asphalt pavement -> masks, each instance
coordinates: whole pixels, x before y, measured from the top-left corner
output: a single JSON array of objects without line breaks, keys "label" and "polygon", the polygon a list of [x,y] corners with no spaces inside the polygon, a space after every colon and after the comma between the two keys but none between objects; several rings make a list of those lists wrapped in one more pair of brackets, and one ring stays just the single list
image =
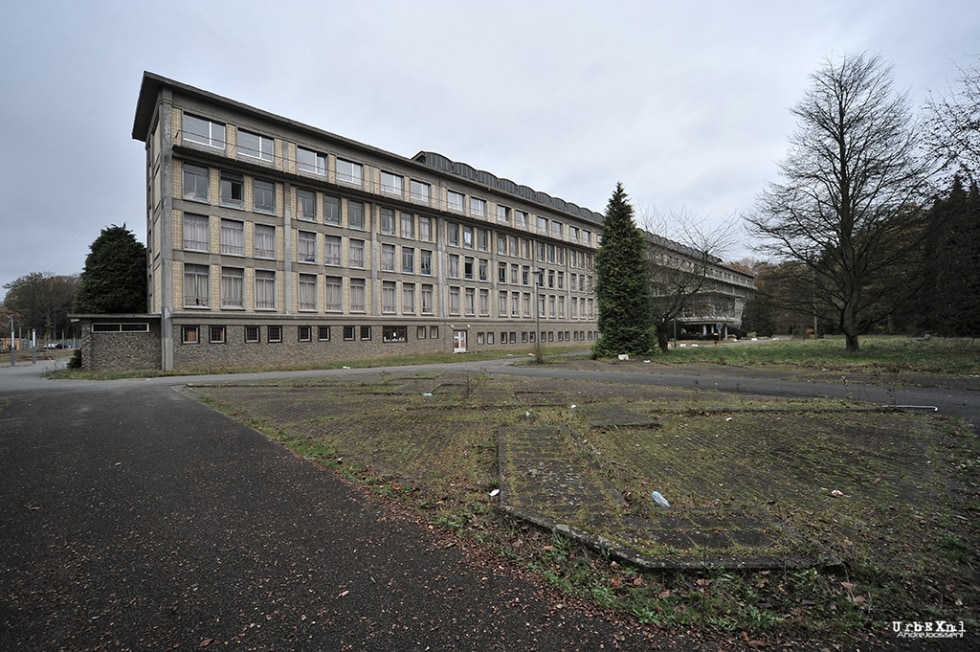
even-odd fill
[{"label": "asphalt pavement", "polygon": [[[474,549],[470,551],[421,524],[397,515],[353,486],[175,391],[174,385],[219,380],[216,376],[94,382],[45,380],[41,373],[57,363],[0,366],[0,650],[193,649],[225,647],[271,650],[626,650],[749,649],[738,635],[701,642],[685,635],[637,627],[574,604]],[[809,384],[679,373],[620,372],[615,381],[707,386],[722,390],[789,395],[806,392]],[[934,405],[979,424],[980,403],[975,393],[923,388],[897,396],[894,389],[866,387],[868,401]],[[508,374],[562,374],[579,379],[605,379],[598,372],[510,366],[503,362],[461,363],[453,367]],[[236,379],[293,376],[378,374],[378,369],[236,375]],[[849,389],[810,384],[809,394],[832,393]]]}]

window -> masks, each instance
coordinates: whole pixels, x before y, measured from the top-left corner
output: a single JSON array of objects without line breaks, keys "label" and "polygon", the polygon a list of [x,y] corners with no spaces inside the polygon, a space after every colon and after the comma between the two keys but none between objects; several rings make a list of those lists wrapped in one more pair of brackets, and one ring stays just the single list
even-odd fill
[{"label": "window", "polygon": [[209,247],[209,218],[205,216],[188,214],[184,214],[182,221],[183,248],[186,250],[208,251]]},{"label": "window", "polygon": [[511,317],[518,317],[520,314],[520,293],[516,292],[511,294]]},{"label": "window", "polygon": [[402,273],[413,274],[414,272],[414,248],[410,247],[402,247],[402,254],[401,258],[402,262]]},{"label": "window", "polygon": [[559,239],[563,237],[563,225],[561,222],[553,221],[552,224],[552,236]]},{"label": "window", "polygon": [[464,210],[464,202],[465,196],[461,193],[450,190],[448,192],[448,206],[449,210],[462,213]]},{"label": "window", "polygon": [[410,183],[410,195],[412,200],[415,201],[427,204],[430,202],[430,184],[412,179]]},{"label": "window", "polygon": [[407,326],[385,326],[383,329],[383,341],[388,343],[395,342],[403,342],[407,341]]},{"label": "window", "polygon": [[185,344],[198,344],[200,340],[199,335],[199,326],[188,326],[186,325],[181,327],[182,341]]},{"label": "window", "polygon": [[395,257],[396,253],[394,244],[381,244],[381,271],[386,271],[391,272],[395,271]]},{"label": "window", "polygon": [[430,339],[438,339],[439,337],[439,327],[437,326],[431,326],[429,330],[429,335]]},{"label": "window", "polygon": [[390,172],[381,171],[380,177],[381,179],[381,192],[383,193],[401,197],[403,193],[403,178]]},{"label": "window", "polygon": [[526,229],[528,224],[528,215],[526,212],[519,210],[514,210],[515,220],[515,225],[520,228]]},{"label": "window", "polygon": [[241,208],[243,205],[243,182],[240,176],[229,175],[223,173],[220,178],[220,205]]},{"label": "window", "polygon": [[419,240],[427,242],[431,242],[431,218],[420,216],[419,219]]},{"label": "window", "polygon": [[325,265],[336,266],[341,266],[341,237],[339,236],[325,235]]},{"label": "window", "polygon": [[260,340],[260,330],[259,326],[250,325],[244,327],[244,341],[247,343],[258,343]]},{"label": "window", "polygon": [[341,225],[340,201],[339,197],[327,195],[324,198],[324,222],[327,224]]},{"label": "window", "polygon": [[364,229],[364,205],[362,202],[348,201],[348,227],[352,229]]},{"label": "window", "polygon": [[264,258],[268,259],[275,258],[275,227],[270,225],[256,224],[254,228],[254,256],[257,258]]},{"label": "window", "polygon": [[275,271],[267,270],[255,270],[255,309],[262,310],[275,309]]},{"label": "window", "polygon": [[404,283],[402,287],[402,312],[405,314],[413,314],[416,312],[415,303],[415,283]]},{"label": "window", "polygon": [[518,264],[511,264],[510,269],[510,283],[515,285],[519,284],[519,276],[520,270]]},{"label": "window", "polygon": [[489,289],[480,289],[479,296],[479,310],[481,316],[489,316],[490,312],[489,293]]},{"label": "window", "polygon": [[389,208],[382,207],[380,210],[380,230],[382,234],[389,235],[393,235],[395,230],[395,223],[394,210]]},{"label": "window", "polygon": [[188,164],[183,164],[183,198],[196,201],[209,202],[209,195],[208,169]]},{"label": "window", "polygon": [[183,134],[183,140],[221,149],[225,148],[225,124],[198,117],[185,113],[182,118]]},{"label": "window", "polygon": [[320,325],[318,328],[318,341],[330,341],[330,334],[331,330],[330,326]]},{"label": "window", "polygon": [[299,274],[299,310],[304,311],[315,311],[317,308],[317,279],[315,274]]},{"label": "window", "polygon": [[503,283],[504,285],[507,281],[507,264],[503,262],[498,262],[498,283]]},{"label": "window", "polygon": [[448,259],[448,276],[451,278],[459,278],[459,256],[455,254],[449,254]]},{"label": "window", "polygon": [[307,221],[316,221],[316,203],[315,192],[303,189],[297,189],[297,198],[296,213],[297,219]]},{"label": "window", "polygon": [[298,236],[297,261],[315,263],[316,261],[316,235],[314,232],[299,231]]},{"label": "window", "polygon": [[244,223],[236,220],[222,219],[220,227],[220,250],[222,254],[235,255],[244,256]]},{"label": "window", "polygon": [[464,266],[463,268],[464,278],[468,280],[472,280],[474,275],[474,259],[468,256],[464,258]]},{"label": "window", "polygon": [[464,301],[464,313],[469,316],[475,315],[475,292],[474,288],[465,288]]},{"label": "window", "polygon": [[489,241],[489,229],[477,229],[478,243],[478,249],[484,252],[488,251]]},{"label": "window", "polygon": [[498,306],[497,311],[498,313],[498,317],[506,317],[508,313],[507,312],[508,291],[499,291],[498,296]]},{"label": "window", "polygon": [[359,239],[350,239],[348,248],[349,260],[349,266],[353,267],[364,268],[364,241]]},{"label": "window", "polygon": [[371,326],[360,326],[360,340],[371,340]]},{"label": "window", "polygon": [[361,186],[363,177],[362,174],[362,165],[357,163],[337,158],[337,180],[350,184]]},{"label": "window", "polygon": [[470,198],[470,210],[472,215],[478,217],[486,217],[486,201],[482,199],[474,198]]},{"label": "window", "polygon": [[496,209],[497,213],[497,221],[500,223],[510,223],[510,208],[501,205],[497,205]]},{"label": "window", "polygon": [[266,161],[273,161],[274,147],[273,140],[266,136],[239,129],[237,138],[238,152],[239,156],[245,156],[260,159]]},{"label": "window", "polygon": [[297,327],[297,336],[299,342],[312,342],[312,327],[308,325],[301,325]]},{"label": "window", "polygon": [[538,216],[536,220],[536,229],[539,234],[547,234],[548,221],[545,217]]},{"label": "window", "polygon": [[268,342],[273,343],[282,343],[282,327],[278,325],[271,325],[267,327],[267,338]]},{"label": "window", "polygon": [[473,228],[465,224],[462,228],[463,243],[463,247],[472,249],[474,245],[474,239]]},{"label": "window", "polygon": [[448,222],[446,226],[447,234],[447,244],[454,246],[459,246],[459,225],[455,223]]},{"label": "window", "polygon": [[420,250],[420,274],[425,275],[432,275],[432,251],[422,249],[424,250]]},{"label": "window", "polygon": [[498,234],[497,239],[497,253],[500,255],[507,255],[507,238],[505,234]]},{"label": "window", "polygon": [[253,210],[257,212],[271,213],[275,213],[275,183],[268,181],[256,179],[253,182]]},{"label": "window", "polygon": [[365,279],[350,279],[350,303],[349,308],[351,312],[364,312],[366,308],[366,284]]},{"label": "window", "polygon": [[352,325],[345,325],[343,328],[343,339],[346,341],[353,341],[355,338],[355,327]]},{"label": "window", "polygon": [[488,281],[488,261],[485,259],[480,259],[478,264],[479,274],[479,280],[484,282]]},{"label": "window", "polygon": [[213,325],[209,327],[209,343],[226,343],[226,328],[222,325]]},{"label": "window", "polygon": [[221,267],[221,273],[220,284],[221,306],[224,308],[240,308],[244,306],[243,296],[244,272],[243,268]]},{"label": "window", "polygon": [[299,171],[322,176],[326,174],[326,155],[300,147],[297,147],[297,167]]},{"label": "window", "polygon": [[449,315],[460,315],[460,288],[457,286],[451,286],[449,289]]},{"label": "window", "polygon": [[421,299],[421,312],[424,314],[433,314],[434,307],[433,285],[423,284],[421,287],[420,295]]},{"label": "window", "polygon": [[396,313],[396,283],[393,281],[382,281],[382,313]]},{"label": "window", "polygon": [[416,337],[418,339],[426,339],[427,327],[425,326],[417,326]]},{"label": "window", "polygon": [[205,265],[184,264],[184,307],[198,306],[205,307],[209,305],[209,267]]},{"label": "window", "polygon": [[325,310],[330,311],[342,311],[342,279],[338,277],[329,276],[325,278]]},{"label": "window", "polygon": [[409,212],[401,211],[400,215],[401,219],[401,237],[407,239],[414,239],[414,215]]}]

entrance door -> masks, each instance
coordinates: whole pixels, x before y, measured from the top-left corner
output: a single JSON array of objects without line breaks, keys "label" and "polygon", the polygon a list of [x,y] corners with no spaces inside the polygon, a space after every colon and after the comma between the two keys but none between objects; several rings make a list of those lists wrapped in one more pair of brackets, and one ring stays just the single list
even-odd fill
[{"label": "entrance door", "polygon": [[453,332],[453,353],[465,353],[467,349],[467,332],[464,330],[457,330]]}]

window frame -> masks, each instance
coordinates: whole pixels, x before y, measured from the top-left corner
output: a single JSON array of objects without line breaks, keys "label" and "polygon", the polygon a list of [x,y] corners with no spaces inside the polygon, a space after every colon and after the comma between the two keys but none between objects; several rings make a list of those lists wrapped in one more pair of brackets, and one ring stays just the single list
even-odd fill
[{"label": "window frame", "polygon": [[[216,149],[224,149],[227,141],[227,125],[223,123],[189,113],[185,112],[182,115],[182,143],[192,143]],[[197,121],[207,126],[207,134],[199,133],[188,128],[188,120],[193,121]],[[220,138],[215,137],[216,127],[220,127]],[[189,138],[188,135],[195,136]]]},{"label": "window frame", "polygon": [[[252,182],[253,211],[268,214],[275,214],[276,208],[276,186],[275,182],[264,179],[254,178]],[[260,197],[264,199],[271,196],[271,204],[264,201],[260,201]]]},{"label": "window frame", "polygon": [[[317,151],[305,148],[301,146],[297,146],[296,163],[297,171],[312,174],[318,176],[325,176],[327,169],[327,159],[326,155]],[[304,155],[308,155],[312,162],[302,161],[300,157]]]},{"label": "window frame", "polygon": [[[237,133],[236,145],[238,155],[269,162],[274,160],[275,151],[274,138],[246,129],[238,128]],[[243,140],[252,141],[254,138],[254,142],[243,144]],[[256,147],[250,147],[253,143]]]}]

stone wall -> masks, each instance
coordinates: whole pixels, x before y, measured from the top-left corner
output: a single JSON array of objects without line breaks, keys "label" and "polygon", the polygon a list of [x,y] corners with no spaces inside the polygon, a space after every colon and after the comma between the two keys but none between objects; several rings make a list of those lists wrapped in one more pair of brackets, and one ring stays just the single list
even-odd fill
[{"label": "stone wall", "polygon": [[80,318],[82,329],[82,368],[91,371],[155,370],[161,369],[160,322],[157,316],[128,316],[108,315],[104,317],[95,316]]}]

